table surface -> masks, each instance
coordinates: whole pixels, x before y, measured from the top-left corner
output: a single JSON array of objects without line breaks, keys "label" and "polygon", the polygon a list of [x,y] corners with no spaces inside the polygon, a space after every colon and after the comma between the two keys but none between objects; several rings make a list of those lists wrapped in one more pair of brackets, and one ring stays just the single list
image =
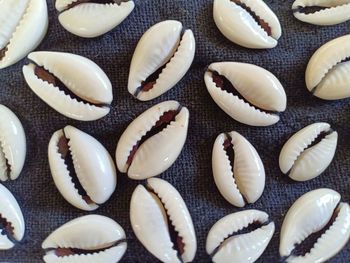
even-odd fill
[{"label": "table surface", "polygon": [[[261,198],[255,204],[249,205],[243,209],[260,209],[267,212],[276,224],[276,231],[269,246],[258,262],[279,262],[278,248],[280,229],[285,213],[297,198],[308,191],[322,187],[329,187],[341,193],[343,201],[349,202],[350,196],[350,142],[349,138],[350,108],[349,100],[329,102],[317,99],[308,92],[304,83],[304,72],[309,59],[316,49],[329,40],[349,33],[350,22],[330,27],[319,27],[302,23],[294,18],[291,9],[292,1],[266,1],[279,17],[283,30],[283,34],[277,47],[271,50],[250,50],[242,48],[225,39],[215,26],[212,16],[212,0],[136,0],[136,9],[120,26],[103,36],[95,39],[82,39],[67,32],[59,25],[53,1],[48,1],[50,22],[47,35],[37,50],[63,51],[78,54],[92,59],[107,73],[113,85],[114,99],[110,114],[101,120],[85,123],[68,119],[54,111],[37,97],[25,82],[20,68],[29,61],[25,59],[13,66],[0,71],[0,103],[8,106],[18,115],[26,130],[28,149],[26,163],[20,178],[16,181],[4,183],[16,197],[24,213],[27,230],[23,242],[10,251],[0,252],[0,262],[42,262],[43,251],[40,246],[45,237],[62,224],[79,216],[88,214],[69,205],[58,192],[51,178],[47,156],[47,146],[53,132],[70,124],[96,137],[113,156],[119,137],[130,122],[142,112],[158,102],[174,99],[188,107],[191,116],[188,138],[182,153],[174,165],[161,176],[175,186],[182,195],[192,215],[198,241],[198,250],[194,262],[210,262],[210,258],[205,252],[206,235],[213,224],[225,215],[241,210],[227,203],[218,192],[213,180],[211,168],[211,151],[216,136],[222,132],[236,130],[246,137],[257,149],[265,166],[266,174],[266,188]],[[288,108],[282,115],[280,122],[273,126],[262,128],[243,125],[233,120],[218,108],[206,90],[203,78],[206,68],[210,63],[220,61],[235,61],[251,63],[264,67],[276,75],[284,86],[288,97]],[[168,19],[175,19],[183,22],[184,26],[193,30],[197,43],[196,57],[190,70],[180,83],[169,92],[150,102],[140,102],[132,98],[127,89],[128,71],[133,52],[140,37],[153,24]],[[281,173],[278,166],[279,152],[285,141],[294,133],[303,127],[318,121],[329,122],[339,134],[339,144],[334,160],[325,173],[313,180],[302,183],[293,182]],[[131,180],[119,173],[117,189],[111,199],[95,213],[108,216],[116,220],[127,231],[128,249],[121,262],[157,262],[154,257],[143,248],[134,235],[129,220],[129,203],[132,192],[140,182]],[[350,249],[348,244],[331,262],[349,262]]]}]

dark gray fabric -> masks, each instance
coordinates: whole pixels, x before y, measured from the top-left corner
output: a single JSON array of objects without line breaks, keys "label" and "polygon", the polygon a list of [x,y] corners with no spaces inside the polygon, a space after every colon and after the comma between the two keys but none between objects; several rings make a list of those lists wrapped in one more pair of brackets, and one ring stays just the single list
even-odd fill
[{"label": "dark gray fabric", "polygon": [[[24,242],[11,251],[0,252],[0,262],[42,262],[41,243],[50,232],[71,219],[87,214],[69,205],[57,191],[50,174],[47,156],[47,146],[52,133],[68,124],[73,125],[94,136],[104,144],[113,156],[118,139],[128,124],[138,115],[152,105],[170,99],[176,99],[189,108],[191,116],[188,140],[181,155],[174,165],[161,176],[173,184],[183,196],[193,217],[198,240],[198,249],[195,262],[211,262],[205,251],[205,242],[207,233],[212,225],[223,216],[241,210],[232,206],[221,197],[213,181],[211,169],[211,152],[214,140],[220,132],[236,130],[246,137],[258,149],[266,169],[266,186],[263,196],[255,204],[245,207],[265,210],[276,223],[276,232],[268,248],[258,262],[279,262],[278,247],[280,229],[284,215],[293,202],[303,193],[321,187],[328,187],[341,192],[343,201],[350,201],[350,179],[349,100],[326,102],[311,96],[304,84],[304,73],[309,58],[320,45],[336,37],[349,33],[350,22],[330,27],[319,27],[302,23],[294,18],[291,11],[292,1],[267,1],[280,19],[283,29],[283,35],[277,48],[261,51],[244,49],[228,41],[220,34],[212,19],[212,0],[136,0],[136,8],[129,18],[112,32],[95,39],[81,39],[65,31],[58,22],[53,1],[49,1],[50,26],[46,38],[37,50],[46,50],[70,52],[85,56],[93,60],[103,68],[113,83],[114,98],[111,113],[99,121],[84,123],[65,118],[43,103],[26,85],[21,72],[25,59],[14,66],[0,71],[0,103],[8,106],[19,116],[25,128],[28,142],[28,152],[25,168],[19,179],[5,184],[15,195],[23,210],[27,228]],[[212,62],[225,60],[246,62],[256,64],[273,72],[284,85],[288,98],[288,108],[281,116],[281,121],[274,126],[263,128],[248,127],[231,119],[217,107],[206,90],[203,77],[206,67]],[[193,29],[197,42],[197,50],[194,64],[184,79],[173,89],[156,100],[149,102],[138,102],[127,93],[127,82],[130,60],[139,38],[152,24],[167,19],[176,19],[182,21],[185,27]],[[289,136],[303,127],[317,121],[328,121],[339,133],[339,144],[334,161],[323,175],[309,182],[295,183],[281,174],[278,167],[278,158],[280,149]],[[159,262],[142,247],[133,234],[129,220],[129,203],[132,192],[139,182],[130,180],[124,175],[119,175],[117,190],[108,203],[95,212],[113,218],[124,227],[128,238],[128,250],[121,262]],[[349,262],[350,250],[349,245],[330,262]]]}]

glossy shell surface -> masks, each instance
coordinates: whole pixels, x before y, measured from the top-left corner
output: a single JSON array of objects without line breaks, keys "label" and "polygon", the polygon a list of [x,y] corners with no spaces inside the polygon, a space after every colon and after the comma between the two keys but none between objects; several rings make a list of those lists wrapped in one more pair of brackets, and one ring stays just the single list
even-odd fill
[{"label": "glossy shell surface", "polygon": [[[161,95],[169,90],[177,84],[185,75],[191,66],[195,53],[195,39],[193,33],[190,29],[184,30],[181,22],[173,20],[168,20],[158,23],[147,30],[140,40],[135,50],[132,60],[130,68],[128,87],[128,92],[141,101],[145,101],[153,99]],[[154,73],[159,70],[161,70],[151,89],[146,91],[142,90],[143,83]],[[182,29],[185,32],[182,34]]]},{"label": "glossy shell surface", "polygon": [[[23,67],[23,72],[26,82],[35,94],[39,96],[42,100],[58,112],[69,118],[84,121],[90,121],[99,119],[108,114],[110,110],[109,105],[113,99],[112,86],[110,80],[101,68],[92,61],[84,57],[68,53],[54,52],[33,52],[27,57],[34,62]],[[37,66],[44,69],[60,80],[66,87],[69,91],[63,90],[57,86],[38,77],[35,73],[35,69]]]},{"label": "glossy shell surface", "polygon": [[[245,206],[246,202],[253,203],[259,199],[263,192],[265,185],[265,173],[264,166],[256,149],[252,146],[248,140],[238,133],[233,131],[227,134],[222,133],[217,138],[214,144],[212,158],[213,175],[216,184],[220,192],[225,199],[232,204],[239,207]],[[234,160],[232,164],[231,161],[225,150],[225,143],[231,142],[230,146],[234,152]]]},{"label": "glossy shell surface", "polygon": [[2,181],[13,180],[17,179],[21,172],[23,168],[25,160],[26,154],[26,138],[24,130],[22,124],[18,118],[10,109],[5,106],[0,104],[0,180]]},{"label": "glossy shell surface", "polygon": [[75,35],[86,38],[91,38],[101,36],[114,28],[124,21],[131,13],[135,6],[134,1],[122,1],[120,4],[116,3],[105,3],[83,2],[69,8],[69,6],[79,1],[77,0],[56,0],[56,9],[61,12],[58,18],[60,23],[66,30]]},{"label": "glossy shell surface", "polygon": [[[97,209],[99,205],[104,203],[108,200],[115,190],[117,182],[116,171],[115,166],[111,157],[101,143],[91,136],[71,126],[66,126],[65,128],[54,133],[50,141],[48,151],[49,162],[52,175],[56,186],[65,199],[74,206],[80,209],[88,211]],[[68,167],[66,162],[59,151],[59,141],[64,136],[68,141],[68,145],[73,165],[73,167]],[[72,180],[72,169],[74,169],[77,179],[92,202],[87,202],[83,197]]]}]

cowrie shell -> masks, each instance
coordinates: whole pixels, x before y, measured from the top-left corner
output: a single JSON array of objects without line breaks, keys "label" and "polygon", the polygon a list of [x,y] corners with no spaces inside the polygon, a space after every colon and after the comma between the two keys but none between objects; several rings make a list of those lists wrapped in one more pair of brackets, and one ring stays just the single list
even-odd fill
[{"label": "cowrie shell", "polygon": [[[346,245],[350,238],[350,206],[346,203],[339,203],[340,199],[340,194],[333,190],[324,188],[311,191],[300,197],[291,207],[287,213],[283,222],[281,232],[280,249],[279,247],[280,255],[287,258],[287,263],[298,263],[325,262],[336,254]],[[312,249],[303,256],[290,256],[296,244],[303,242],[308,236],[321,230],[328,224],[335,212],[336,216],[335,220],[317,240]]]},{"label": "cowrie shell", "polygon": [[[169,168],[176,160],[180,154],[185,143],[187,135],[189,118],[189,113],[187,108],[182,106],[176,101],[165,101],[150,108],[139,116],[129,125],[120,138],[116,150],[116,161],[119,171],[123,173],[127,173],[131,179],[140,180],[155,176],[160,174]],[[159,131],[159,127],[164,129]]]},{"label": "cowrie shell", "polygon": [[[255,126],[266,126],[275,124],[280,120],[279,116],[265,111],[283,112],[286,108],[287,98],[284,90],[278,79],[270,72],[260,67],[251,64],[232,62],[220,62],[211,64],[205,74],[204,79],[208,90],[211,96],[218,106],[232,118],[244,124]],[[227,91],[223,77],[234,87]],[[244,99],[231,93],[237,91]]]},{"label": "cowrie shell", "polygon": [[118,223],[108,217],[97,215],[89,215],[77,218],[61,226],[48,236],[43,243],[42,246],[47,252],[43,259],[47,263],[115,263],[120,261],[124,254],[127,248],[126,237],[124,230]]},{"label": "cowrie shell", "polygon": [[[305,181],[313,179],[323,173],[330,164],[335,154],[336,148],[337,147],[338,133],[332,130],[330,125],[327,123],[315,123],[304,128],[295,134],[286,142],[281,151],[279,158],[279,164],[281,171],[285,174],[289,173],[289,177],[297,181]],[[322,135],[322,132],[326,134],[321,140],[315,144],[315,140]]]},{"label": "cowrie shell", "polygon": [[[216,184],[220,192],[225,199],[232,204],[239,207],[245,206],[246,202],[253,203],[259,199],[263,192],[265,185],[265,172],[263,164],[255,148],[243,136],[234,131],[229,133],[223,133],[218,136],[214,144],[212,156],[213,175]],[[232,155],[234,155],[234,160],[231,160],[228,151],[232,151]]]},{"label": "cowrie shell", "polygon": [[48,26],[48,14],[46,0],[4,0],[0,2],[0,69],[5,68],[14,64],[23,58],[40,44],[46,34]]},{"label": "cowrie shell", "polygon": [[266,224],[268,221],[268,214],[258,210],[247,210],[238,212],[228,215],[217,221],[209,231],[206,242],[206,250],[208,254],[212,256],[212,261],[215,263],[230,263],[234,262],[241,263],[251,263],[256,261],[261,256],[268,245],[275,231],[275,226],[273,222],[262,226],[251,232],[244,234],[238,234],[236,233],[254,223]]},{"label": "cowrie shell", "polygon": [[305,78],[307,88],[317,97],[327,100],[335,100],[350,97],[350,62],[341,62],[350,57],[350,35],[345,35],[328,42],[316,51],[311,58],[307,66]]},{"label": "cowrie shell", "polygon": [[215,23],[223,35],[231,41],[237,44],[247,48],[261,49],[272,48],[278,44],[278,40],[281,36],[282,32],[280,23],[278,19],[271,9],[261,0],[214,0],[214,9],[213,14]]},{"label": "cowrie shell", "polygon": [[56,9],[61,12],[58,18],[60,23],[66,30],[75,35],[86,38],[93,38],[104,34],[116,27],[128,17],[135,7],[134,1],[122,1],[118,5],[117,1],[110,0],[110,3],[97,3],[100,1],[92,0],[56,0]]},{"label": "cowrie shell", "polygon": [[[296,0],[293,4],[292,8],[294,12],[294,16],[299,20],[311,24],[328,26],[329,25],[334,25],[345,22],[350,19],[350,0],[304,0]],[[318,8],[320,9],[316,11],[311,13],[304,13],[309,7]]]},{"label": "cowrie shell", "polygon": [[14,180],[18,178],[23,168],[25,160],[26,154],[26,139],[24,130],[22,125],[20,121],[14,113],[10,109],[5,106],[0,104],[0,181]]},{"label": "cowrie shell", "polygon": [[[156,178],[152,178],[147,180],[150,192],[143,185],[138,185],[132,195],[130,207],[130,219],[133,230],[136,236],[146,249],[162,262],[171,263],[182,263],[192,262],[195,256],[197,247],[196,237],[192,220],[186,205],[179,192],[169,183],[161,179]],[[175,245],[171,239],[169,231],[170,226],[174,228],[178,236]],[[175,251],[174,247],[178,247],[179,251]]]},{"label": "cowrie shell", "polygon": [[[35,94],[39,96],[42,100],[58,112],[69,118],[84,121],[89,121],[96,120],[103,117],[108,114],[110,110],[109,105],[113,100],[112,87],[111,83],[107,76],[99,66],[92,61],[84,57],[68,53],[54,52],[33,52],[27,57],[34,62],[23,67],[23,72],[26,82]],[[45,76],[49,75],[49,78],[56,78],[53,80],[44,80],[37,75],[36,69],[44,71]]]},{"label": "cowrie shell", "polygon": [[[49,162],[52,175],[56,186],[61,194],[69,203],[78,208],[83,210],[90,211],[97,209],[99,205],[104,203],[108,200],[115,190],[117,182],[116,171],[112,158],[102,144],[98,142],[95,138],[71,126],[66,126],[64,129],[56,131],[50,139],[48,151]],[[80,184],[82,189],[76,185]]]},{"label": "cowrie shell", "polygon": [[[1,222],[0,229],[1,227],[0,240],[0,250],[7,250],[12,248],[16,245],[14,242],[19,242],[23,239],[25,231],[25,224],[22,212],[15,198],[12,194],[7,188],[0,184],[0,216]],[[4,230],[6,231],[4,234]]]},{"label": "cowrie shell", "polygon": [[[130,67],[128,90],[133,96],[142,101],[152,100],[166,92],[176,85],[184,76],[191,66],[195,53],[195,39],[192,31],[188,29],[182,34],[183,27],[181,22],[172,20],[168,20],[159,23],[151,27],[141,38],[135,50]],[[149,80],[155,73],[157,76]]]}]

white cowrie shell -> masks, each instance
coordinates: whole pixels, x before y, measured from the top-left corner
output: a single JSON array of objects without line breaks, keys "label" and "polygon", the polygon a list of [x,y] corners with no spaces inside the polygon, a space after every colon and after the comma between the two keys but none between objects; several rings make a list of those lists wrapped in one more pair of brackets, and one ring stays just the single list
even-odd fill
[{"label": "white cowrie shell", "polygon": [[[23,239],[25,231],[25,225],[23,215],[19,206],[16,200],[12,194],[7,188],[0,184],[0,218],[3,224],[5,221],[7,224],[6,226],[2,225],[0,227],[6,227],[7,234],[12,235],[11,239],[19,242]],[[8,237],[8,236],[2,233],[3,229],[1,229],[0,238],[0,250],[5,250],[13,248],[15,244]],[[14,233],[8,233],[12,231]]]},{"label": "white cowrie shell", "polygon": [[238,212],[228,215],[217,221],[209,231],[206,242],[206,250],[208,254],[212,256],[212,261],[215,263],[251,263],[256,261],[262,254],[271,240],[275,230],[275,226],[273,222],[263,226],[249,233],[243,234],[234,234],[237,232],[249,226],[249,225],[257,222],[265,225],[268,221],[268,215],[264,212],[257,210],[247,210]]},{"label": "white cowrie shell", "polygon": [[[23,67],[23,73],[26,81],[30,88],[45,102],[54,109],[65,116],[74,119],[84,121],[89,121],[96,120],[103,117],[108,114],[110,110],[108,105],[113,101],[112,87],[111,83],[107,76],[99,66],[92,61],[84,57],[68,53],[54,52],[33,52],[27,57],[34,62]],[[45,71],[46,77],[51,78],[53,76],[58,79],[50,82],[42,79],[35,74],[38,68]],[[59,86],[62,84],[65,88]]]},{"label": "white cowrie shell", "polygon": [[[169,168],[176,160],[180,154],[185,143],[187,135],[189,118],[189,113],[187,108],[182,106],[176,101],[165,101],[154,106],[149,109],[136,118],[127,128],[122,135],[119,140],[116,151],[116,161],[119,171],[123,173],[127,173],[131,179],[140,180],[146,179],[160,174]],[[168,125],[156,134],[152,135],[152,131],[165,124]],[[147,135],[151,135],[148,139]]]},{"label": "white cowrie shell", "polygon": [[[281,36],[282,32],[280,23],[278,19],[271,9],[261,0],[214,0],[214,20],[217,26],[223,35],[231,41],[244,47],[258,49],[273,48],[278,44],[278,40]],[[254,12],[255,18],[250,14]],[[268,31],[266,31],[265,27],[268,27]],[[258,23],[257,19],[260,19]]]},{"label": "white cowrie shell", "polygon": [[21,172],[23,168],[25,160],[26,154],[26,139],[24,130],[22,125],[20,121],[14,113],[10,109],[5,106],[0,104],[0,180],[2,181],[13,180],[17,179]]},{"label": "white cowrie shell", "polygon": [[[262,110],[282,112],[286,109],[287,100],[285,92],[279,80],[270,72],[260,67],[251,64],[232,62],[219,62],[210,65],[204,77],[207,88],[211,96],[218,106],[232,118],[244,124],[255,126],[267,126],[277,123],[280,119],[278,115],[265,112]],[[225,89],[224,81],[222,77],[225,77],[245,100],[241,99]],[[221,84],[215,81],[223,82]],[[218,87],[222,84],[223,87]]]},{"label": "white cowrie shell", "polygon": [[0,2],[0,69],[7,67],[14,64],[23,58],[40,44],[46,34],[48,26],[48,14],[46,0],[4,0]]},{"label": "white cowrie shell", "polygon": [[[42,245],[43,250],[44,248],[47,252],[43,259],[47,263],[115,263],[120,261],[124,254],[127,248],[126,237],[124,230],[118,223],[108,217],[97,215],[89,215],[87,216],[79,217],[63,225],[57,229],[46,238]],[[78,249],[79,253],[74,252]]]},{"label": "white cowrie shell", "polygon": [[[296,0],[293,4],[292,8],[294,12],[294,16],[299,20],[308,23],[318,25],[322,25],[326,26],[331,25],[342,23],[350,19],[350,0]],[[318,7],[321,9],[312,13],[306,13],[302,11],[305,10],[309,7]]]},{"label": "white cowrie shell", "polygon": [[[263,192],[265,185],[265,172],[263,164],[255,148],[243,136],[234,131],[227,134],[223,133],[218,136],[214,144],[212,158],[213,175],[216,184],[220,192],[225,199],[232,204],[239,207],[245,206],[245,200],[249,203],[254,203],[259,199]],[[228,150],[234,151],[234,163],[232,163],[227,153]],[[227,150],[226,148],[232,148]]]},{"label": "white cowrie shell", "polygon": [[[350,238],[350,208],[348,204],[342,203],[337,207],[341,197],[336,191],[324,188],[311,191],[300,197],[292,206],[287,213],[282,225],[280,246],[279,250],[282,257],[287,257],[287,263],[302,263],[325,262],[336,254],[346,245]],[[333,216],[334,212],[338,215],[331,226],[319,237],[311,250],[303,256],[289,256],[292,252],[296,244],[299,244],[303,241],[310,235],[319,231],[327,225]]]},{"label": "white cowrie shell", "polygon": [[[295,134],[286,142],[281,151],[279,158],[279,164],[281,171],[285,174],[289,173],[289,177],[297,181],[305,181],[313,179],[323,173],[330,164],[335,154],[336,148],[337,147],[338,133],[332,130],[328,123],[315,123],[304,128]],[[314,142],[323,132],[328,134],[318,143],[310,147]]]},{"label": "white cowrie shell", "polygon": [[[103,204],[108,200],[115,190],[117,182],[116,171],[112,158],[102,144],[91,136],[71,126],[66,126],[65,128],[54,133],[50,141],[48,151],[49,162],[52,175],[56,186],[65,199],[74,206],[80,209],[88,211],[97,209],[99,204]],[[75,175],[85,192],[83,197],[76,187],[76,182],[71,181]]]},{"label": "white cowrie shell", "polygon": [[350,97],[350,62],[340,62],[350,57],[350,35],[346,35],[335,39],[325,44],[314,53],[309,62],[306,71],[305,80],[306,78],[306,85],[309,91],[313,93],[316,97],[327,100],[335,100]]},{"label": "white cowrie shell", "polygon": [[[151,191],[146,190],[144,186],[138,184],[132,196],[130,207],[130,219],[133,230],[136,236],[146,249],[162,262],[169,263],[182,263],[192,262],[195,256],[197,247],[196,237],[191,217],[184,201],[178,191],[169,183],[161,179],[156,178],[152,178],[147,180],[148,185]],[[177,244],[173,244],[170,237],[169,228],[171,224],[178,234]],[[178,247],[182,242],[181,251],[176,251],[173,247]],[[178,258],[178,252],[181,259]],[[167,218],[169,216],[169,223]]]},{"label": "white cowrie shell", "polygon": [[[166,92],[176,85],[184,76],[191,66],[195,53],[195,39],[193,33],[190,29],[184,31],[183,35],[181,38],[183,27],[180,21],[168,20],[159,23],[151,27],[141,38],[135,50],[130,67],[128,90],[133,96],[142,101],[152,100]],[[156,79],[145,83],[148,78],[158,71],[161,70]]]},{"label": "white cowrie shell", "polygon": [[98,1],[92,0],[56,0],[56,9],[61,12],[58,18],[60,23],[66,30],[75,35],[86,38],[93,38],[104,34],[116,27],[126,19],[133,10],[135,6],[134,1],[123,1],[119,4],[115,0],[110,0],[110,3],[98,3]]}]

